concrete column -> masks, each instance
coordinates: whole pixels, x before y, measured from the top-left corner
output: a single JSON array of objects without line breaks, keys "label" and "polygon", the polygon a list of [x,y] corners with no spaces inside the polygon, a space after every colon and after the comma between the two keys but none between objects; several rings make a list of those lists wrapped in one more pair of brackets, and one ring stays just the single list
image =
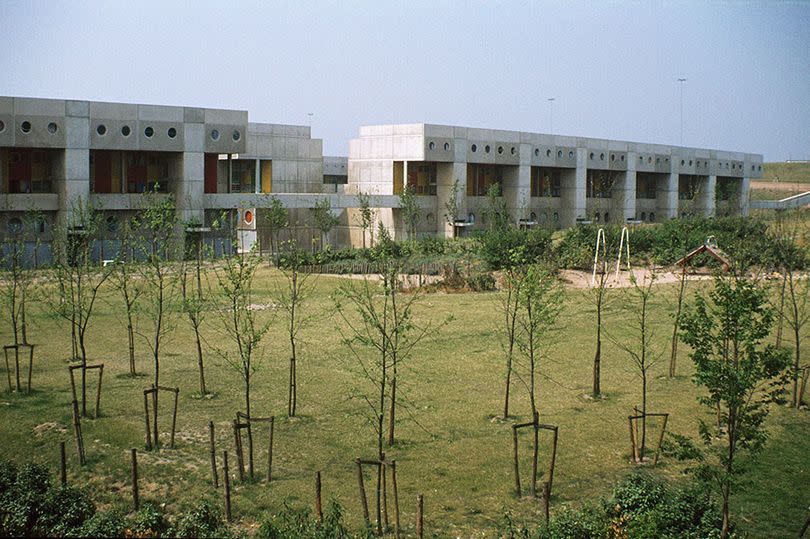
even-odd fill
[{"label": "concrete column", "polygon": [[520,219],[528,217],[522,214],[527,212],[531,191],[531,165],[522,165],[516,166],[508,166],[504,174],[503,194],[508,210],[513,221],[517,223]]},{"label": "concrete column", "polygon": [[575,225],[577,218],[586,218],[586,191],[587,171],[586,150],[581,148],[576,149],[577,161],[575,169],[562,169],[561,176],[560,225],[563,227],[569,227]]},{"label": "concrete column", "polygon": [[182,222],[195,221],[203,225],[204,219],[203,197],[204,191],[204,152],[184,152],[182,155],[180,181],[176,183],[174,191],[178,217]]},{"label": "concrete column", "polygon": [[750,200],[749,196],[750,190],[750,177],[744,177],[740,179],[739,190],[739,200],[738,204],[740,215],[748,217],[750,210]]},{"label": "concrete column", "polygon": [[699,208],[703,216],[708,217],[714,217],[716,213],[716,193],[717,175],[709,175],[703,183],[699,195]]},{"label": "concrete column", "polygon": [[624,179],[623,200],[622,206],[623,210],[622,215],[622,221],[618,224],[622,225],[626,223],[628,219],[636,219],[636,198],[637,176],[636,172],[637,154],[634,152],[628,152],[627,157],[627,168]]},{"label": "concrete column", "polygon": [[657,186],[657,220],[662,221],[673,218],[678,217],[678,197],[679,173],[671,173],[667,176],[663,176],[663,186],[660,182]]},{"label": "concrete column", "polygon": [[261,193],[261,181],[260,164],[260,160],[256,158],[255,162],[254,181],[254,193]]},{"label": "concrete column", "polygon": [[59,196],[59,211],[56,218],[63,223],[69,223],[74,210],[79,204],[86,205],[89,197],[90,176],[89,155],[89,118],[85,116],[69,116],[65,118],[66,147],[62,154],[61,162],[57,162],[56,192]]},{"label": "concrete column", "polygon": [[467,180],[467,168],[466,163],[453,162],[455,163],[439,164],[437,167],[437,198],[436,227],[437,235],[441,237],[453,237],[453,227],[448,224],[445,215],[446,212],[445,205],[449,199],[454,182],[458,180],[458,192],[456,196],[456,203],[458,207],[458,213],[456,217],[460,219],[465,219],[467,214],[466,202]]}]

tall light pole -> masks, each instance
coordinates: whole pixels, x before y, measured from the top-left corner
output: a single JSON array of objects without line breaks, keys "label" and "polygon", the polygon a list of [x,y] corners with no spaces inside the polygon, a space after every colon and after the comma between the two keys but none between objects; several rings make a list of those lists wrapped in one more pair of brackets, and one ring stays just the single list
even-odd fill
[{"label": "tall light pole", "polygon": [[546,100],[550,103],[550,133],[553,133],[553,104],[556,98],[555,97],[551,97]]},{"label": "tall light pole", "polygon": [[683,99],[684,83],[688,80],[685,78],[678,78],[677,80],[680,85],[680,145],[683,146]]},{"label": "tall light pole", "polygon": [[307,113],[310,130],[311,132],[312,124],[312,119],[315,113],[309,112]]}]

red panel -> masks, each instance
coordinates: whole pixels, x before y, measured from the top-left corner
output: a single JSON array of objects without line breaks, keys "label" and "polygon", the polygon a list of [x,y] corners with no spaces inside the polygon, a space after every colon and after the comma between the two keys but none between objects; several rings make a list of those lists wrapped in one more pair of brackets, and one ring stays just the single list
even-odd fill
[{"label": "red panel", "polygon": [[12,150],[9,168],[9,193],[21,193],[30,192],[32,171],[31,150],[26,148]]},{"label": "red panel", "polygon": [[216,154],[207,153],[204,157],[204,193],[217,193],[217,179],[218,155]]},{"label": "red panel", "polygon": [[112,166],[112,152],[100,150],[94,152],[94,193],[111,193]]}]

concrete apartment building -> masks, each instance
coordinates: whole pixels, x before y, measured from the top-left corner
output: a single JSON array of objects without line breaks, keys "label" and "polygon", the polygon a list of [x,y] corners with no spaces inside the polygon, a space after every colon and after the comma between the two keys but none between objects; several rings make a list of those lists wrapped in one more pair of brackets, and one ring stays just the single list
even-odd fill
[{"label": "concrete apartment building", "polygon": [[[56,221],[67,218],[80,199],[105,212],[104,232],[111,244],[106,247],[113,250],[119,224],[143,204],[141,193],[156,185],[160,196],[174,197],[180,219],[208,226],[225,211],[235,214],[238,208],[260,206],[257,194],[280,193],[321,193],[323,185],[322,140],[310,138],[310,127],[248,122],[247,111],[48,99],[0,97],[0,230],[5,237],[22,232],[28,239],[39,238],[44,260],[49,256],[47,246]],[[228,250],[231,239],[222,236],[212,243],[217,251]],[[24,215],[31,210],[39,212],[35,223],[27,223]]]},{"label": "concrete apartment building", "polygon": [[[311,138],[310,127],[249,122],[247,111],[204,108],[12,97],[0,97],[0,239],[22,234],[40,246],[34,256],[47,263],[52,230],[57,222],[67,222],[79,199],[104,212],[104,239],[99,245],[101,259],[113,256],[120,224],[145,203],[141,193],[156,185],[160,196],[173,197],[182,222],[209,226],[226,212],[245,244],[269,245],[261,216],[272,192],[290,211],[290,235],[306,246],[319,235],[312,226],[309,209],[326,197],[341,222],[330,238],[333,245],[363,244],[355,219],[358,191],[371,195],[380,220],[399,238],[405,235],[397,197],[407,185],[413,187],[423,214],[417,230],[420,235],[448,235],[484,226],[482,211],[488,187],[499,184],[513,218],[529,226],[566,227],[588,219],[596,222],[659,221],[687,213],[720,214],[748,214],[748,180],[761,176],[762,155],[552,135],[421,124],[364,126],[350,145],[348,158],[323,156],[321,140]],[[446,224],[444,206],[455,180],[459,181],[457,227]],[[236,231],[210,232],[210,242],[216,252],[228,251]],[[256,218],[250,227],[241,222],[239,209],[251,209]],[[30,210],[38,211],[35,223],[24,219]]]},{"label": "concrete apartment building", "polygon": [[[497,183],[514,220],[530,226],[567,227],[583,221],[620,223],[660,221],[688,214],[715,215],[748,214],[749,181],[762,176],[762,155],[737,152],[556,135],[423,124],[361,126],[358,138],[350,141],[348,190],[383,195],[400,194],[406,185],[412,187],[424,212],[417,233],[448,235],[485,226],[482,217],[487,191],[492,184]],[[380,209],[382,220],[402,238],[404,227],[398,208]],[[457,180],[457,226],[450,227],[445,218],[445,205]]]}]

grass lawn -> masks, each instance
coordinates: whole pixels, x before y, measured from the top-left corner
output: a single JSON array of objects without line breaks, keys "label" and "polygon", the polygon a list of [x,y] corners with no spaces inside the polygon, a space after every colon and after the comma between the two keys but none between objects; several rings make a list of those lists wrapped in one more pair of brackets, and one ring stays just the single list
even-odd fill
[{"label": "grass lawn", "polygon": [[[403,521],[412,534],[416,495],[424,493],[427,527],[442,536],[493,537],[493,527],[506,509],[522,519],[540,520],[539,502],[513,496],[510,423],[497,418],[503,407],[504,360],[498,333],[500,320],[496,293],[429,294],[420,301],[415,320],[437,322],[451,313],[455,319],[423,343],[401,370],[398,391],[408,404],[399,409],[398,444],[386,451],[388,459],[396,459]],[[277,415],[273,483],[237,484],[233,495],[234,515],[245,528],[257,524],[263,513],[280,510],[285,502],[298,506],[312,505],[315,471],[322,470],[324,498],[336,497],[354,527],[362,522],[353,458],[375,456],[375,435],[366,418],[367,406],[353,395],[367,388],[341,338],[330,294],[347,279],[320,277],[307,310],[320,316],[303,332],[299,363],[299,418],[285,418],[288,354],[279,314],[262,346],[263,359],[255,375],[251,396],[255,416]],[[59,440],[69,441],[69,482],[88,488],[100,506],[129,504],[129,448],[144,448],[143,392],[153,372],[145,343],[139,343],[138,370],[147,376],[129,379],[125,322],[118,295],[106,289],[88,335],[91,358],[105,364],[101,419],[82,422],[89,464],[79,468],[70,429],[70,390],[66,359],[70,353],[70,330],[40,310],[30,315],[30,339],[37,344],[32,395],[0,394],[0,458],[45,463],[57,470]],[[560,425],[560,437],[551,510],[604,496],[631,468],[627,416],[640,400],[640,382],[614,340],[628,338],[634,311],[621,291],[614,291],[608,312],[602,367],[604,400],[588,399],[592,373],[594,308],[586,291],[568,290],[560,322],[560,330],[540,365],[539,406],[542,422]],[[230,347],[217,315],[211,311],[205,320],[207,385],[216,398],[197,399],[197,372],[193,332],[185,319],[178,317],[161,362],[161,384],[180,387],[177,448],[139,454],[142,499],[165,503],[169,512],[184,509],[203,497],[222,498],[211,485],[207,443],[209,419],[216,425],[218,451],[234,451],[230,421],[244,406],[241,378],[214,353],[212,347]],[[810,414],[777,407],[768,422],[772,435],[766,454],[753,468],[750,487],[733,498],[733,517],[744,531],[761,538],[795,535],[803,524],[810,499]],[[652,370],[649,410],[670,413],[669,430],[696,436],[699,407],[686,345],[681,345],[677,379],[666,379],[674,286],[660,285],[654,303],[655,337],[663,357]],[[262,268],[257,276],[255,304],[271,304],[270,291],[282,280],[278,271]],[[520,421],[529,419],[527,391],[515,384],[512,408]],[[681,464],[663,458],[655,472],[674,481],[683,477]],[[161,399],[162,440],[168,444],[170,399]],[[524,488],[528,484],[530,443],[528,435],[521,443]],[[262,477],[266,432],[258,428],[257,471]],[[10,342],[8,323],[0,327],[0,341]],[[709,282],[689,284],[692,293],[707,289]],[[548,459],[548,439],[544,439],[541,458]],[[271,308],[259,312],[259,318],[274,316]]]}]

